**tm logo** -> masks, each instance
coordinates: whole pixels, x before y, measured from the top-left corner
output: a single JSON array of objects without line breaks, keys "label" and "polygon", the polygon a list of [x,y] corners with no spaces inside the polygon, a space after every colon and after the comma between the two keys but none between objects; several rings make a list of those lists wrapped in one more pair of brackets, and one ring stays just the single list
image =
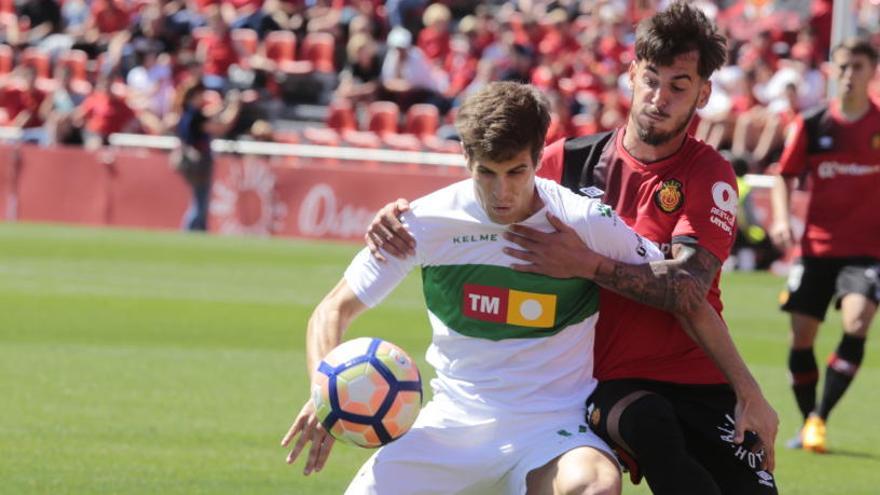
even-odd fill
[{"label": "tm logo", "polygon": [[494,297],[477,294],[467,294],[470,300],[470,311],[474,313],[479,313],[493,315],[500,315],[500,305],[501,301],[500,297]]}]

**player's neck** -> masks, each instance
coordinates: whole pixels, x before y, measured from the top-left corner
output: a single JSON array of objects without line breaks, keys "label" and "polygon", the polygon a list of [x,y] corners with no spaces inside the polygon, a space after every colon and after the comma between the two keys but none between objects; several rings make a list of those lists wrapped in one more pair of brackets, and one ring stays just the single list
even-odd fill
[{"label": "player's neck", "polygon": [[526,217],[520,220],[521,221],[528,219],[539,211],[544,207],[544,202],[540,194],[536,185],[533,193],[532,202],[530,206],[529,213]]},{"label": "player's neck", "polygon": [[624,131],[623,142],[624,149],[634,158],[645,164],[649,164],[663,160],[675,154],[681,147],[687,136],[686,131],[680,134],[659,145],[651,145],[646,143],[639,138],[636,125],[630,117]]},{"label": "player's neck", "polygon": [[839,113],[844,119],[851,122],[859,120],[866,114],[870,107],[871,102],[867,95],[855,94],[850,94],[839,98]]}]

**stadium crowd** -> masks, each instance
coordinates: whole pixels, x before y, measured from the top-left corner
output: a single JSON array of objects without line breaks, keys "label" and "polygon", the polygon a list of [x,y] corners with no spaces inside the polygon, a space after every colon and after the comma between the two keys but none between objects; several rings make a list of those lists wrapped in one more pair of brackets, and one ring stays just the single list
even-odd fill
[{"label": "stadium crowd", "polygon": [[[205,114],[219,114],[232,105],[239,110],[227,136],[334,145],[458,151],[451,122],[459,103],[491,80],[527,81],[544,90],[552,102],[553,118],[547,141],[616,128],[626,116],[631,97],[624,73],[633,56],[634,24],[663,6],[663,2],[614,0],[584,1],[573,0],[500,2],[397,0],[386,2],[367,0],[1,0],[0,9],[0,126],[20,128],[25,139],[46,145],[82,143],[92,148],[102,145],[112,133],[124,131],[174,135],[183,107],[185,83],[199,79],[205,88]],[[728,62],[715,76],[712,98],[690,129],[697,137],[728,153],[740,171],[761,172],[774,163],[782,147],[786,125],[798,111],[817,105],[824,99],[831,20],[831,1],[720,0],[698,2],[730,40]],[[857,0],[860,28],[880,44],[880,1]],[[872,94],[880,96],[880,78],[876,78]]]}]

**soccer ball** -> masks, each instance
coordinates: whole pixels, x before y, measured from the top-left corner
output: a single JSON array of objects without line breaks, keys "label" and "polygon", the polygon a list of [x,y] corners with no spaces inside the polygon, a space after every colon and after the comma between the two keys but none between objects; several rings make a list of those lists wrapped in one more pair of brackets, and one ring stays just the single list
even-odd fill
[{"label": "soccer ball", "polygon": [[374,448],[388,443],[398,438],[408,431],[418,415],[422,401],[421,379],[417,366],[405,352],[395,345],[381,339],[362,337],[345,342],[332,350],[319,365],[313,380],[311,397],[316,409],[317,417],[327,431],[338,440],[363,447]]}]

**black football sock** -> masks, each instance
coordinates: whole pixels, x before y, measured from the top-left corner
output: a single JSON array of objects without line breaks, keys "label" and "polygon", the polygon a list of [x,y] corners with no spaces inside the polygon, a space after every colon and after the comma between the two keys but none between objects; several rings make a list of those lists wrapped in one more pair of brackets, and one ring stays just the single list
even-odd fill
[{"label": "black football sock", "polygon": [[718,495],[722,493],[709,471],[693,458],[687,450],[683,433],[672,408],[666,400],[654,394],[649,394],[632,403],[622,414],[619,425],[620,438],[631,448],[635,458],[653,494],[658,495]]},{"label": "black football sock", "polygon": [[822,399],[817,412],[822,419],[827,419],[830,413],[846,391],[856,374],[863,359],[864,354],[865,338],[844,334],[836,350],[829,358],[825,378]]},{"label": "black football sock", "polygon": [[800,411],[805,420],[810,413],[814,411],[816,404],[816,391],[818,380],[818,368],[813,349],[813,347],[802,349],[790,349],[788,360],[788,365],[790,373],[792,388]]}]

